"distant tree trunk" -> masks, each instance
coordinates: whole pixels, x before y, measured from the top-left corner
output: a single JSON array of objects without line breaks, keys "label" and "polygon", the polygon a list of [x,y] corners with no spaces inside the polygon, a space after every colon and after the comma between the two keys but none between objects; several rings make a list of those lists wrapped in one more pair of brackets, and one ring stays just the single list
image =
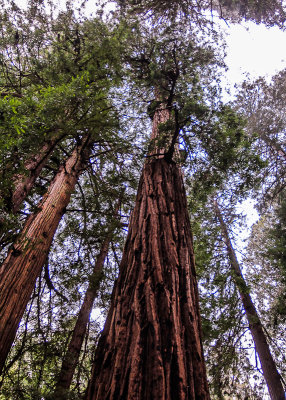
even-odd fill
[{"label": "distant tree trunk", "polygon": [[47,162],[49,157],[57,144],[62,138],[52,138],[45,142],[42,146],[38,153],[31,156],[25,163],[25,168],[29,174],[23,176],[22,174],[14,176],[14,189],[11,198],[11,204],[9,205],[12,212],[15,213],[19,210],[22,203],[31,190],[36,180],[39,176],[43,168]]},{"label": "distant tree trunk", "polygon": [[80,174],[83,170],[87,156],[89,152],[89,137],[82,144],[77,146],[64,165],[61,167],[39,205],[37,211],[29,216],[15,244],[11,247],[5,260],[0,269],[0,371],[1,371],[16,334],[17,329],[38,277],[46,259],[55,232],[68,204],[76,183]]},{"label": "distant tree trunk", "polygon": [[[129,227],[129,231],[120,267],[120,273],[113,292],[109,314],[95,354],[91,378],[87,392],[87,400],[164,400],[209,399],[209,395],[201,341],[201,333],[197,286],[191,230],[184,187],[180,169],[170,157],[170,147],[166,147],[163,153],[161,144],[156,145],[144,166],[139,185],[135,206]],[[162,103],[156,110],[153,120],[152,140],[159,136],[158,125],[165,122],[171,117],[170,109]],[[166,141],[167,146],[171,146],[177,133],[173,133],[173,139],[169,136]]]},{"label": "distant tree trunk", "polygon": [[284,162],[286,159],[286,153],[278,141],[270,137],[266,133],[262,131],[263,132],[259,132],[259,135],[266,144],[269,147],[273,150],[277,152],[277,153],[280,157],[284,158]]},{"label": "distant tree trunk", "polygon": [[264,333],[262,324],[259,317],[250,295],[249,290],[243,276],[234,250],[228,233],[228,230],[216,200],[214,202],[215,212],[219,220],[222,233],[227,249],[228,255],[233,273],[234,280],[238,288],[253,339],[260,361],[264,377],[267,384],[270,396],[272,400],[285,400],[285,395],[280,376],[277,370],[275,363],[273,359]]},{"label": "distant tree trunk", "polygon": [[[78,316],[71,339],[68,346],[67,352],[63,360],[61,369],[54,394],[54,400],[65,400],[67,397],[67,393],[70,387],[72,380],[79,358],[87,327],[94,301],[96,297],[101,280],[104,263],[107,255],[110,242],[112,238],[113,231],[110,231],[104,241],[102,245],[95,264],[89,285],[87,290],[81,307]],[[117,216],[120,204],[116,208],[114,219]],[[118,202],[121,203],[121,198]]]}]

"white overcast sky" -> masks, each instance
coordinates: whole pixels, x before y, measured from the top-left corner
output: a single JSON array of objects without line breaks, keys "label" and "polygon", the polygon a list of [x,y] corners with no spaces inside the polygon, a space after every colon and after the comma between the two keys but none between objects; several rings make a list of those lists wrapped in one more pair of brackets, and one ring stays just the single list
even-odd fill
[{"label": "white overcast sky", "polygon": [[234,24],[224,28],[228,35],[226,39],[228,47],[226,62],[229,68],[227,75],[228,80],[232,83],[237,83],[243,81],[245,73],[249,73],[251,77],[267,76],[270,77],[279,71],[286,67],[286,33],[276,27],[271,28],[267,28],[263,25],[257,25],[253,23],[248,23],[243,26],[238,24]]}]

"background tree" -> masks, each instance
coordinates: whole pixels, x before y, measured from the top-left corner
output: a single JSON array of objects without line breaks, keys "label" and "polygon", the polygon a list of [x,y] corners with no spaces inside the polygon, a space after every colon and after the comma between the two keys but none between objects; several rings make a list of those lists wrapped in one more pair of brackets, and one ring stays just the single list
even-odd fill
[{"label": "background tree", "polygon": [[[260,220],[252,227],[251,235],[247,249],[247,256],[245,261],[250,272],[249,277],[252,289],[254,291],[259,307],[262,311],[262,316],[272,348],[276,355],[281,371],[286,372],[284,367],[285,361],[283,351],[285,347],[285,335],[283,334],[285,326],[285,309],[283,300],[285,295],[285,282],[283,262],[283,248],[279,244],[284,241],[285,236],[280,230],[283,225],[283,211],[280,215],[280,206],[277,204],[277,210],[264,214]],[[276,236],[277,232],[279,236]]]},{"label": "background tree", "polygon": [[170,1],[164,0],[158,0],[152,1],[146,0],[138,2],[137,0],[118,0],[118,2],[124,10],[128,9],[132,13],[143,13],[149,12],[158,17],[174,18],[177,15],[182,18],[186,18],[200,25],[208,21],[210,14],[231,22],[239,22],[243,20],[249,20],[258,23],[264,23],[268,26],[278,25],[283,28],[285,25],[285,6],[281,0],[248,1],[240,0],[230,1],[232,0],[219,0],[213,1],[205,0],[198,3],[192,0],[174,0]]},{"label": "background tree", "polygon": [[108,251],[113,234],[114,226],[116,222],[121,204],[121,195],[114,211],[113,219],[115,219],[108,228],[108,232],[103,242],[96,260],[90,281],[83,300],[77,319],[72,336],[67,349],[67,352],[63,360],[61,369],[54,394],[55,399],[59,398],[60,399],[66,397],[71,384],[74,373],[79,359],[80,353],[86,332],[88,323],[95,299],[98,294],[99,285],[103,277],[103,270]]},{"label": "background tree", "polygon": [[245,82],[238,93],[235,106],[239,111],[247,119],[247,131],[249,136],[255,138],[255,146],[257,152],[266,163],[267,168],[262,169],[260,178],[262,183],[260,201],[260,205],[261,211],[266,210],[271,203],[284,188],[285,184],[286,153],[285,150],[285,115],[284,111],[285,85],[285,71],[282,71],[273,77],[271,83],[267,84],[265,80],[261,78],[253,82]]},{"label": "background tree", "polygon": [[263,326],[260,319],[242,274],[241,269],[231,242],[227,227],[225,223],[220,209],[216,200],[214,200],[214,205],[215,213],[219,221],[223,238],[226,246],[234,280],[238,288],[249,325],[250,330],[260,361],[271,399],[282,399],[284,395],[284,391],[279,372],[278,372],[267,341],[266,336],[263,330]]}]

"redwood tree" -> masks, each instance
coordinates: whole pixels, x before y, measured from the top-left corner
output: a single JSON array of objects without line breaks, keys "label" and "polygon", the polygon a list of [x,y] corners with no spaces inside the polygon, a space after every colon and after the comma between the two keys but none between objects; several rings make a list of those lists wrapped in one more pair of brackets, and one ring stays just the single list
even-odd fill
[{"label": "redwood tree", "polygon": [[[91,379],[87,391],[87,400],[99,399],[208,399],[209,395],[202,349],[199,307],[191,230],[187,208],[186,196],[180,166],[179,143],[184,143],[192,161],[189,166],[191,173],[199,175],[208,183],[215,184],[220,180],[235,158],[236,150],[241,147],[242,136],[242,124],[230,108],[222,105],[218,100],[214,77],[218,59],[214,57],[211,46],[202,49],[187,28],[170,24],[165,30],[155,26],[148,46],[141,50],[135,49],[130,59],[140,79],[139,83],[154,91],[156,96],[149,104],[148,113],[152,120],[152,131],[149,150],[140,180],[135,206],[130,222],[128,235],[122,258],[119,276],[114,289],[110,309],[102,336],[95,354]],[[145,29],[139,44],[149,35]]]},{"label": "redwood tree", "polygon": [[20,235],[18,236],[17,240],[10,249],[6,258],[0,269],[0,292],[1,294],[0,303],[0,371],[2,369],[9,351],[14,339],[18,326],[34,288],[36,280],[40,273],[48,254],[55,232],[68,204],[76,183],[80,174],[83,170],[88,156],[90,147],[92,143],[90,135],[83,139],[82,144],[77,145],[72,154],[60,169],[50,186],[48,191],[38,205],[37,210],[29,216]]},{"label": "redwood tree", "polygon": [[[166,58],[166,46],[161,47],[161,63],[154,74],[158,80],[155,84],[155,100],[150,104],[149,113],[153,123],[149,152],[140,179],[135,206],[129,225],[129,230],[120,266],[120,273],[114,289],[107,321],[96,351],[87,396],[88,400],[101,399],[208,399],[209,395],[201,339],[201,332],[198,295],[191,230],[182,175],[178,158],[178,138],[180,127],[178,111],[174,105],[176,93],[181,67],[177,62],[180,53],[176,51],[176,47],[169,43],[170,59]],[[150,76],[150,60],[138,59],[132,58],[142,73]]]},{"label": "redwood tree", "polygon": [[[68,204],[80,174],[85,170],[92,147],[99,151],[92,154],[94,160],[102,165],[106,160],[105,154],[111,154],[115,159],[121,153],[128,152],[128,146],[120,138],[117,114],[108,94],[110,87],[114,88],[120,81],[120,63],[122,44],[128,34],[128,30],[123,27],[105,24],[99,18],[80,25],[70,10],[60,13],[57,19],[46,15],[31,2],[27,13],[18,11],[16,6],[11,8],[11,20],[6,9],[5,22],[11,41],[1,43],[2,58],[1,77],[7,72],[11,73],[5,81],[8,90],[3,99],[0,118],[6,122],[0,131],[7,132],[8,141],[1,139],[1,172],[7,173],[3,193],[12,194],[12,201],[9,206],[15,212],[37,178],[42,190],[47,191],[42,200],[38,203],[39,192],[35,191],[30,195],[29,206],[25,204],[24,215],[28,208],[31,212],[22,230],[19,223],[17,239],[12,245],[4,262],[0,268],[0,371],[3,366],[25,308],[29,300],[50,248],[55,232]],[[56,156],[51,159],[39,178],[39,173],[59,138],[65,136],[64,146],[57,146]],[[21,91],[15,103],[9,84]],[[14,152],[19,158],[8,169],[4,159],[13,159]],[[8,227],[9,219],[5,209],[4,221]],[[13,65],[10,59],[16,54],[16,60]],[[15,171],[20,164],[20,168],[16,176]],[[71,149],[76,143],[74,151],[71,155]],[[5,248],[1,256],[6,257]],[[18,24],[14,27],[14,17]]]},{"label": "redwood tree", "polygon": [[265,380],[267,384],[270,396],[272,400],[284,400],[285,395],[280,375],[276,367],[275,362],[272,356],[260,318],[253,302],[246,283],[242,274],[241,269],[231,242],[228,231],[218,204],[216,200],[214,200],[214,210],[220,224],[222,236],[226,246],[232,272],[233,278],[238,288],[248,322],[250,331],[258,354]]},{"label": "redwood tree", "polygon": [[191,230],[187,209],[186,198],[180,168],[174,160],[166,160],[164,156],[151,156],[144,166],[139,185],[136,202],[122,259],[119,277],[114,290],[110,309],[103,333],[96,351],[91,379],[88,390],[87,399],[208,399],[209,397],[202,347],[198,298]]}]

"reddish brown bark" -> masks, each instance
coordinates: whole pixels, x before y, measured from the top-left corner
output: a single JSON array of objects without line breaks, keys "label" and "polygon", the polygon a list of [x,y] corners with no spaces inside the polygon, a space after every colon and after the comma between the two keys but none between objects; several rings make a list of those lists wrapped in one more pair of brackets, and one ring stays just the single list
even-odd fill
[{"label": "reddish brown bark", "polygon": [[[107,236],[102,245],[94,267],[92,281],[90,282],[81,307],[78,316],[71,339],[68,346],[67,352],[63,360],[61,369],[54,394],[54,400],[65,400],[72,381],[73,376],[79,359],[80,353],[86,332],[87,326],[90,316],[95,298],[96,298],[104,264],[113,232],[110,232]],[[114,215],[116,216],[120,206],[119,204]]]},{"label": "reddish brown bark", "polygon": [[209,399],[209,395],[201,341],[201,335],[198,296],[191,231],[183,182],[180,170],[173,162],[169,163],[161,157],[145,163],[140,181],[135,207],[131,220],[120,269],[120,273],[113,293],[111,306],[104,330],[96,351],[92,374],[87,393],[88,400],[145,400],[149,399],[164,400]]},{"label": "reddish brown bark", "polygon": [[16,175],[14,178],[14,190],[11,197],[11,210],[14,214],[19,210],[22,203],[32,188],[36,180],[39,176],[43,168],[47,162],[49,157],[53,151],[56,145],[61,139],[52,138],[44,143],[42,147],[37,154],[32,155],[25,163],[25,168],[29,174],[25,175]]},{"label": "reddish brown bark", "polygon": [[[36,180],[44,167],[57,144],[62,138],[64,136],[57,138],[53,138],[45,142],[37,154],[33,154],[25,163],[26,174],[15,174],[12,178],[14,188],[8,196],[4,196],[4,202],[6,211],[9,211],[15,214],[19,211],[21,206],[33,187]],[[6,229],[5,228],[5,216],[0,217],[0,234],[1,244],[6,246],[9,242],[13,242],[14,233]]]},{"label": "reddish brown bark", "polygon": [[79,176],[83,169],[87,155],[89,146],[89,141],[87,138],[82,145],[76,147],[71,156],[61,168],[51,184],[49,189],[38,206],[36,213],[29,216],[21,233],[16,242],[10,250],[5,261],[0,268],[0,372],[3,367],[6,358],[14,339],[18,326],[35,285],[36,280],[40,273],[46,259],[54,234],[69,202],[71,194],[74,189]]},{"label": "reddish brown bark", "polygon": [[[161,126],[173,118],[169,101],[163,101],[158,105],[153,118],[153,126],[151,138],[153,144],[141,176],[135,206],[129,227],[129,231],[120,267],[120,273],[113,292],[109,314],[95,354],[92,373],[87,392],[87,400],[145,400],[149,399],[166,400],[209,399],[209,395],[201,341],[201,331],[197,287],[191,230],[184,187],[180,169],[172,159],[176,148],[178,130],[161,132]],[[160,93],[156,89],[156,99],[160,101]]]},{"label": "reddish brown bark", "polygon": [[219,220],[224,241],[225,241],[226,246],[234,279],[240,294],[241,299],[249,325],[250,330],[260,361],[264,377],[267,384],[270,396],[272,400],[285,400],[285,395],[280,376],[278,372],[265,336],[262,324],[254,304],[243,276],[234,250],[229,236],[227,227],[224,221],[217,202],[214,201],[215,212]]}]

